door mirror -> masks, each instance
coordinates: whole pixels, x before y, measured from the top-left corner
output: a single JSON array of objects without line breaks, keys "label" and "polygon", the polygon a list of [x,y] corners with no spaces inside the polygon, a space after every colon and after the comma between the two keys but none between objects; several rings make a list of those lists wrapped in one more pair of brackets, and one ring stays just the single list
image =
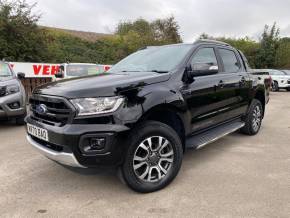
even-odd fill
[{"label": "door mirror", "polygon": [[18,72],[17,74],[17,78],[21,80],[21,79],[25,79],[25,73],[21,72]]},{"label": "door mirror", "polygon": [[[194,81],[194,77],[201,76],[203,76],[217,74],[219,70],[217,65],[210,64],[206,64],[198,63],[199,64],[194,64],[194,66],[192,66],[186,67],[185,73],[183,77],[183,81],[187,83],[191,83]],[[192,69],[193,68],[195,69]]]},{"label": "door mirror", "polygon": [[58,71],[55,75],[56,78],[64,78],[64,75],[62,71]]},{"label": "door mirror", "polygon": [[194,64],[191,68],[192,68],[191,72],[192,76],[199,76],[208,75],[217,74],[218,72],[218,66],[212,63],[198,63]]}]

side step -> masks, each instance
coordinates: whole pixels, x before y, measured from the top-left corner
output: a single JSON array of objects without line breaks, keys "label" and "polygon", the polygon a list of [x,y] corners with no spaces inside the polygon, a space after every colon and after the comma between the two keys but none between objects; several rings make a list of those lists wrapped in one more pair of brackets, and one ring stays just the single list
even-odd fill
[{"label": "side step", "polygon": [[241,128],[246,124],[240,120],[236,121],[234,121],[224,124],[221,125],[202,133],[195,135],[191,137],[186,140],[186,148],[193,148],[198,149],[221,138],[227,135],[236,131]]}]

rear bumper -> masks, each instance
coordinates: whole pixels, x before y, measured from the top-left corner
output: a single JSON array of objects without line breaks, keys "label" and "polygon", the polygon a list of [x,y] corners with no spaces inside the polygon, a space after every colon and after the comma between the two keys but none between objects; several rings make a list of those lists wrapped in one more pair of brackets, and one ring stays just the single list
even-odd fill
[{"label": "rear bumper", "polygon": [[32,139],[29,135],[27,135],[27,139],[30,144],[40,153],[47,157],[48,158],[57,162],[68,166],[82,168],[86,168],[78,162],[73,153],[69,153],[53,151],[53,150],[46,148]]},{"label": "rear bumper", "polygon": [[[0,97],[0,118],[21,117],[20,116],[26,115],[26,106],[24,100],[24,98],[20,92],[16,93],[11,95]],[[17,102],[18,102],[20,106],[19,108],[15,109],[11,109],[9,106],[9,104],[13,103]]]}]

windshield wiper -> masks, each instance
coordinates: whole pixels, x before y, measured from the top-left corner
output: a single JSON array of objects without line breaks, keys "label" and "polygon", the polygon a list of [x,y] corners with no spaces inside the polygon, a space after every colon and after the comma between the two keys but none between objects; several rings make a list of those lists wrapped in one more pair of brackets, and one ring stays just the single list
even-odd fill
[{"label": "windshield wiper", "polygon": [[152,71],[148,71],[150,72],[163,73],[168,73],[170,71],[166,71],[154,70],[150,70]]}]

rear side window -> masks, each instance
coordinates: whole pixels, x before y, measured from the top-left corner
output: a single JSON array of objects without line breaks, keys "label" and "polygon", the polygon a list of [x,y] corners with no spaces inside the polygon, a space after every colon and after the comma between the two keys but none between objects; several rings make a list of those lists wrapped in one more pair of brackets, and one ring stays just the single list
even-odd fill
[{"label": "rear side window", "polygon": [[232,50],[224,49],[219,48],[219,53],[224,65],[224,71],[228,73],[234,73],[239,71],[240,69],[240,64],[235,54]]}]

